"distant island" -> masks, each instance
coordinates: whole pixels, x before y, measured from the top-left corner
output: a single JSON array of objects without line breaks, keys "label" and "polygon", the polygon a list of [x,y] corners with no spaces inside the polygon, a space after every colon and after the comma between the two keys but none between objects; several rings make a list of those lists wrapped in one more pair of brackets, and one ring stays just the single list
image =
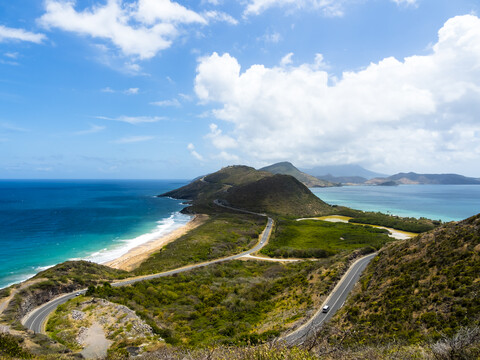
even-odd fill
[{"label": "distant island", "polygon": [[[390,176],[371,171],[358,165],[350,165],[318,166],[313,168],[301,170],[287,160],[260,168],[258,171],[274,174],[288,175],[292,176],[309,188],[337,187],[342,186],[367,185],[391,186],[404,185],[480,185],[480,178],[467,177],[459,174],[419,174],[414,172],[404,173],[400,173]],[[194,181],[205,177],[194,178]]]},{"label": "distant island", "polygon": [[384,185],[387,183],[394,183],[398,185],[480,185],[480,179],[454,174],[419,174],[412,172],[407,173],[398,173],[398,174],[383,178],[379,177],[365,181],[365,185]]}]

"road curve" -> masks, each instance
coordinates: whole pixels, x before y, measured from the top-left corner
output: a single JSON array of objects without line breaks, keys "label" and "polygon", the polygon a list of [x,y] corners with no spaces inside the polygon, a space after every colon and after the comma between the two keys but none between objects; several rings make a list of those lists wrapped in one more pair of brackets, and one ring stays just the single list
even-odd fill
[{"label": "road curve", "polygon": [[[317,329],[334,315],[343,305],[347,297],[359,279],[361,274],[368,264],[378,253],[374,253],[359,259],[353,263],[336,286],[330,295],[329,295],[320,308],[309,321],[291,333],[286,335],[281,339],[290,345],[301,344]],[[323,313],[322,308],[327,304],[330,308],[327,313]]]},{"label": "road curve", "polygon": [[[267,224],[262,234],[259,242],[252,248],[239,254],[226,257],[202,263],[191,265],[176,269],[160,273],[132,278],[111,283],[112,287],[117,287],[130,285],[142,281],[169,276],[218,263],[234,260],[259,251],[267,242],[273,229],[273,219],[264,214],[256,213],[223,205],[219,201],[215,200],[215,204],[232,210],[260,216],[267,217]],[[85,293],[87,289],[84,289],[63,295],[54,299],[49,302],[44,304],[27,314],[22,320],[23,325],[36,333],[44,333],[44,324],[51,313],[60,305],[76,297],[78,293]]]}]

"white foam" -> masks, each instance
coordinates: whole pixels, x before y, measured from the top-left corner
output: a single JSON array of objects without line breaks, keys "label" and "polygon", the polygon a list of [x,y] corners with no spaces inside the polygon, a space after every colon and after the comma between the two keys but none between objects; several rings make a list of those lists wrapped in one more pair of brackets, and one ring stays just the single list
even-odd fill
[{"label": "white foam", "polygon": [[37,273],[48,269],[56,265],[49,265],[47,266],[41,266],[35,267],[35,270]]},{"label": "white foam", "polygon": [[157,239],[187,224],[191,220],[191,216],[183,214],[176,212],[178,213],[172,213],[170,217],[157,221],[157,225],[155,229],[148,233],[144,234],[132,239],[116,240],[119,245],[109,249],[106,248],[96,252],[85,258],[86,260],[101,264],[111,261],[122,256],[132,249],[143,244]]}]

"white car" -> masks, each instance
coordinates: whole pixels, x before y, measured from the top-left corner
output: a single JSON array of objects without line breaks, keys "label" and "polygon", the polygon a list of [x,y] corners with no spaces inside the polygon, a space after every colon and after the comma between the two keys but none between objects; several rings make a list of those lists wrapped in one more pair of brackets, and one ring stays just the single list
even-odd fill
[{"label": "white car", "polygon": [[325,313],[327,313],[329,311],[330,307],[327,305],[326,305],[322,308],[322,312]]}]

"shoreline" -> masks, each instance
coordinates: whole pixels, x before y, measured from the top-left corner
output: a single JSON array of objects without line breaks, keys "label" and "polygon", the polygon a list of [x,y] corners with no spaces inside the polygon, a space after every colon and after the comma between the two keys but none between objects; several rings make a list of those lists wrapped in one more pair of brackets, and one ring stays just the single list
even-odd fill
[{"label": "shoreline", "polygon": [[201,225],[208,219],[208,215],[200,214],[196,214],[188,223],[172,231],[157,238],[139,245],[131,249],[126,253],[113,260],[101,263],[101,265],[109,266],[109,267],[122,270],[131,271],[137,267],[152,254],[162,248],[169,243],[174,241],[194,229]]}]

